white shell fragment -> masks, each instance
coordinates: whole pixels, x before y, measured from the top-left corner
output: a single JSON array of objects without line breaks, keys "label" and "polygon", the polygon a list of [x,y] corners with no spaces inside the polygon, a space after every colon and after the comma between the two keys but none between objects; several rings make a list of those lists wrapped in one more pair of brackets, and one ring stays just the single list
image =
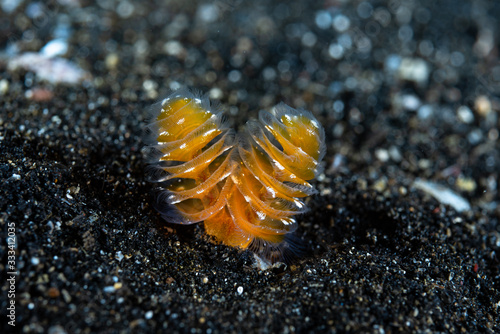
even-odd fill
[{"label": "white shell fragment", "polygon": [[54,84],[62,83],[69,84],[77,84],[86,79],[90,78],[90,74],[82,69],[76,64],[68,60],[58,57],[49,57],[41,53],[27,52],[10,58],[8,64],[8,70],[13,71],[21,68],[35,73],[40,80],[45,80]]},{"label": "white shell fragment", "polygon": [[466,211],[471,209],[469,202],[465,199],[446,187],[433,182],[419,179],[416,179],[413,184],[414,187],[425,192],[433,197],[443,204],[448,205],[452,207],[458,212]]}]

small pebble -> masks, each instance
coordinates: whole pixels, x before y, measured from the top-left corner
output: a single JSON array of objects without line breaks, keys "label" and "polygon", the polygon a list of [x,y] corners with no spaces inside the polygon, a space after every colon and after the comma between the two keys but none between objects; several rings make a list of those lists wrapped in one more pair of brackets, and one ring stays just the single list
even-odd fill
[{"label": "small pebble", "polygon": [[487,117],[488,115],[492,110],[492,105],[488,97],[483,95],[482,95],[478,97],[477,97],[474,104],[476,112],[482,117]]},{"label": "small pebble", "polygon": [[209,91],[209,95],[210,99],[219,100],[223,97],[223,92],[220,88],[214,87]]},{"label": "small pebble", "polygon": [[4,95],[8,92],[9,88],[9,81],[7,79],[4,79],[0,80],[0,95]]},{"label": "small pebble", "polygon": [[378,160],[382,162],[386,162],[388,161],[390,157],[389,152],[385,149],[378,149],[375,151],[375,155]]},{"label": "small pebble", "polygon": [[118,65],[120,60],[118,54],[114,53],[111,53],[106,56],[105,61],[106,68],[109,70],[113,70],[117,68],[117,64]]},{"label": "small pebble", "polygon": [[63,326],[59,325],[54,325],[56,326],[52,326],[49,328],[48,329],[47,333],[50,334],[67,334],[67,332],[65,328]]},{"label": "small pebble", "polygon": [[182,57],[186,54],[186,50],[185,49],[180,42],[173,40],[165,43],[164,48],[165,53],[168,55],[177,57],[181,58]]},{"label": "small pebble", "polygon": [[476,190],[477,186],[477,185],[474,179],[470,178],[463,177],[459,177],[456,181],[456,185],[459,190],[468,192],[472,192]]},{"label": "small pebble", "polygon": [[407,189],[406,187],[400,186],[398,189],[399,194],[403,196],[405,196],[407,193]]},{"label": "small pebble", "polygon": [[420,85],[426,84],[428,80],[430,72],[429,66],[425,60],[418,58],[404,58],[401,60],[401,64],[398,71],[398,77],[401,79],[414,82]]},{"label": "small pebble", "polygon": [[68,50],[68,44],[66,40],[62,38],[52,40],[47,43],[40,51],[40,55],[41,54],[45,56],[50,57],[62,56],[66,54]]},{"label": "small pebble", "polygon": [[121,251],[117,251],[115,255],[115,259],[117,259],[120,263],[123,260],[124,256]]},{"label": "small pebble", "polygon": [[474,120],[474,116],[471,110],[471,109],[466,106],[460,106],[457,110],[458,119],[462,122],[468,124],[472,123]]},{"label": "small pebble", "polygon": [[107,293],[111,293],[115,291],[115,290],[114,286],[107,286],[103,288],[103,291]]},{"label": "small pebble", "polygon": [[401,97],[401,102],[404,109],[411,111],[415,111],[420,107],[421,103],[420,99],[417,96],[413,95],[405,95]]},{"label": "small pebble", "polygon": [[387,185],[387,180],[383,177],[382,177],[373,184],[373,189],[374,189],[379,192],[383,192],[386,189]]},{"label": "small pebble", "polygon": [[418,109],[417,113],[417,117],[422,120],[426,120],[432,117],[433,113],[433,108],[429,105],[423,105]]},{"label": "small pebble", "polygon": [[48,289],[47,293],[50,298],[56,298],[60,296],[60,292],[56,287],[52,287]]}]

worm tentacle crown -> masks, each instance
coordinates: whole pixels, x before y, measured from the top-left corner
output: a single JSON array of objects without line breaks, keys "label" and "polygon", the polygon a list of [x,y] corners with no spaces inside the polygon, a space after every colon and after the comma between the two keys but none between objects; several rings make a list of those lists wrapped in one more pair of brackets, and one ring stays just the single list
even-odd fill
[{"label": "worm tentacle crown", "polygon": [[206,232],[225,244],[262,253],[274,261],[283,255],[283,248],[292,246],[288,236],[298,227],[293,216],[306,212],[307,208],[301,199],[317,192],[308,181],[316,177],[322,171],[320,163],[325,154],[324,132],[321,125],[312,114],[304,110],[296,110],[282,103],[274,107],[270,113],[261,110],[258,120],[248,120],[244,132],[236,136],[233,130],[229,129],[221,112],[204,97],[200,97],[186,90],[178,90],[154,106],[152,120],[146,127],[148,143],[144,150],[148,162],[147,175],[149,181],[159,183],[156,199],[156,207],[164,219],[171,223],[190,224],[204,221]]}]

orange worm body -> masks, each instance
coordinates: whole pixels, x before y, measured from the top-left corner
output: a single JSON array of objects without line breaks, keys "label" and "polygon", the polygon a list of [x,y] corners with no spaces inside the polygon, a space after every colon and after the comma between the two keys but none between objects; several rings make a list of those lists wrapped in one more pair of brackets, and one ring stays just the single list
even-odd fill
[{"label": "orange worm body", "polygon": [[311,113],[304,110],[298,111],[282,103],[274,107],[270,113],[261,110],[258,121],[254,120],[247,122],[244,132],[238,135],[228,128],[221,112],[211,105],[207,98],[201,98],[184,89],[173,93],[155,106],[152,122],[145,127],[151,144],[144,149],[150,164],[147,171],[149,181],[160,183],[156,206],[163,218],[172,223],[189,224],[204,221],[206,232],[227,245],[262,252],[273,250],[281,253],[280,247],[286,244],[286,237],[298,227],[293,217],[308,210],[300,199],[316,192],[309,182],[321,172],[320,162],[325,154],[324,133],[322,126]]}]

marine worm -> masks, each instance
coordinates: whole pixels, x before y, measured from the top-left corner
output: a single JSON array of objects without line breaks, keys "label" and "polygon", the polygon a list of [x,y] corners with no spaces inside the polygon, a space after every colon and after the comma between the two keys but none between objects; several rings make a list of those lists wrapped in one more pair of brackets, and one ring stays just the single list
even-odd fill
[{"label": "marine worm", "polygon": [[206,98],[184,89],[172,93],[153,107],[151,121],[145,126],[148,145],[144,149],[148,165],[146,174],[149,181],[158,183],[155,206],[163,218],[170,223],[189,224],[204,222],[206,232],[222,243],[243,249],[250,249],[273,262],[281,260],[285,257],[285,251],[294,251],[295,244],[290,234],[297,229],[297,222],[293,217],[308,211],[302,199],[317,192],[309,181],[318,176],[322,169],[320,163],[326,152],[323,127],[309,111],[297,110],[281,103],[272,108],[270,112],[260,111],[258,120],[247,121],[243,134],[237,134],[228,127],[222,112]]}]

